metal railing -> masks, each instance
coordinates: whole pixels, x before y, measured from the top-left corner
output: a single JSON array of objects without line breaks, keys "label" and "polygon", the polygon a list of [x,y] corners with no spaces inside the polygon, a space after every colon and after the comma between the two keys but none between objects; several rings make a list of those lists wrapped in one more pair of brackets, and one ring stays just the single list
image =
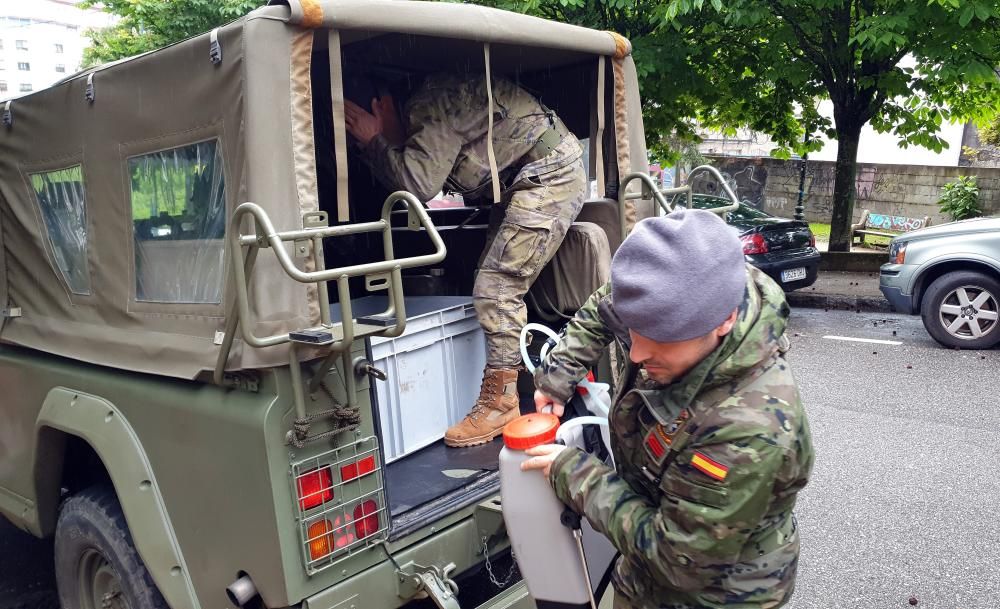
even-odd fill
[{"label": "metal railing", "polygon": [[[622,240],[628,236],[628,227],[626,221],[626,201],[653,199],[665,213],[673,212],[673,203],[678,195],[684,195],[687,200],[687,207],[691,208],[693,204],[693,193],[690,179],[697,173],[705,171],[714,175],[734,203],[723,207],[710,209],[713,213],[724,214],[739,208],[739,199],[716,168],[709,165],[702,165],[695,168],[688,174],[687,183],[682,186],[671,188],[660,188],[646,172],[634,172],[626,175],[620,185],[618,193],[619,216]],[[628,187],[634,180],[639,180],[643,188],[638,192],[628,192]],[[667,195],[671,197],[670,201],[666,200]]]},{"label": "metal railing", "polygon": [[[353,366],[350,357],[350,346],[355,339],[366,336],[396,337],[405,330],[406,318],[401,275],[402,270],[437,263],[445,258],[447,250],[439,234],[421,203],[411,193],[400,191],[392,194],[384,201],[380,221],[330,226],[325,212],[310,212],[303,215],[303,229],[277,232],[265,210],[253,202],[243,203],[234,210],[227,239],[230,256],[231,275],[236,298],[229,313],[213,377],[217,384],[224,384],[225,369],[237,330],[246,344],[256,349],[290,343],[289,358],[297,417],[306,417],[301,365],[296,344],[305,344],[326,349],[328,355],[313,374],[309,386],[310,393],[316,391],[338,356],[343,360],[349,406],[355,406]],[[317,285],[321,324],[310,328],[262,337],[254,334],[249,301],[250,280],[259,251],[265,248],[272,249],[283,272],[297,282]],[[383,261],[324,269],[323,239],[371,232],[382,232]],[[395,259],[390,214],[398,202],[403,202],[409,210],[409,228],[426,231],[435,249],[431,254]],[[374,317],[393,321],[387,325],[367,325],[355,321],[352,309],[349,278],[364,276],[368,291],[388,290],[388,305],[385,311]],[[327,282],[336,282],[339,300],[340,322],[333,323],[331,315]],[[286,248],[286,243],[293,243],[296,257],[312,256],[317,270],[307,271],[298,268]],[[296,337],[303,331],[318,332],[329,339],[306,343]],[[241,231],[247,217],[252,221],[253,234],[245,234]]]}]

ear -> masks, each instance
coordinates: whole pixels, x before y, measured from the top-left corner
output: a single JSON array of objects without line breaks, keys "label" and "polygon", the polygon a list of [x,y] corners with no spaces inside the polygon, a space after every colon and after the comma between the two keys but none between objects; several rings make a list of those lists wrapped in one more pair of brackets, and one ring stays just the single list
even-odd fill
[{"label": "ear", "polygon": [[728,318],[715,330],[716,336],[723,337],[730,333],[737,319],[738,313],[738,309],[734,309]]}]

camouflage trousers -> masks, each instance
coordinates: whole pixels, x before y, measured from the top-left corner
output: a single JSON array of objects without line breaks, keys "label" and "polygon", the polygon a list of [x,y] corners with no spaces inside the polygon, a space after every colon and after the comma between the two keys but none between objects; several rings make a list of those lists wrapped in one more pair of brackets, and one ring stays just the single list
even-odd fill
[{"label": "camouflage trousers", "polygon": [[473,299],[478,319],[486,335],[488,368],[512,368],[520,365],[519,333],[527,321],[525,296],[543,268],[554,255],[583,205],[588,185],[586,172],[580,158],[566,165],[545,174],[521,179],[507,192],[503,202],[491,209],[490,227],[473,290]]}]

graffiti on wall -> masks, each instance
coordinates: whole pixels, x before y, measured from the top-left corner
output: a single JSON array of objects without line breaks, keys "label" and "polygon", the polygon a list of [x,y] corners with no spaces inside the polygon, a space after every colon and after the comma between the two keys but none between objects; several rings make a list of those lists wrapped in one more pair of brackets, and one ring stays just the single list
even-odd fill
[{"label": "graffiti on wall", "polygon": [[866,222],[866,227],[891,231],[904,232],[915,230],[923,227],[925,220],[921,218],[912,218],[880,214],[869,213]]},{"label": "graffiti on wall", "polygon": [[[856,200],[861,201],[877,200],[880,195],[892,191],[897,185],[899,176],[890,172],[879,172],[878,167],[862,165],[858,167],[855,179]],[[830,164],[818,165],[812,164],[813,171],[807,171],[807,191],[822,196],[832,196],[834,192],[836,174],[834,165]]]}]

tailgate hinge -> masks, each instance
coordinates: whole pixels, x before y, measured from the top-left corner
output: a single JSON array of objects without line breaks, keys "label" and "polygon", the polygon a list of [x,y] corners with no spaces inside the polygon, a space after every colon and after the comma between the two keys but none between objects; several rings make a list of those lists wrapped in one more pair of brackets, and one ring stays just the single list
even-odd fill
[{"label": "tailgate hinge", "polygon": [[399,597],[405,599],[430,597],[439,609],[461,609],[457,599],[458,591],[458,586],[450,577],[456,568],[455,563],[450,563],[443,568],[434,565],[424,566],[410,562],[397,569]]}]

